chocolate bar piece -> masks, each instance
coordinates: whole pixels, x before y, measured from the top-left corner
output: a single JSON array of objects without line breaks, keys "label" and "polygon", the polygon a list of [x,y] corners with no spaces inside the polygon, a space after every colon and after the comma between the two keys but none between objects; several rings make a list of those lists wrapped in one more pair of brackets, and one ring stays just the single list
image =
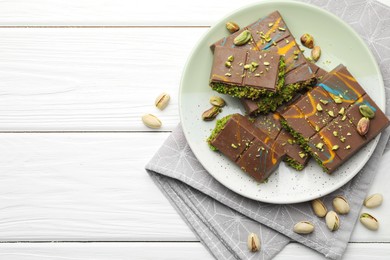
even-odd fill
[{"label": "chocolate bar piece", "polygon": [[[245,49],[256,50],[267,49],[272,45],[282,40],[291,35],[289,30],[282,17],[278,11],[274,11],[266,17],[258,19],[257,21],[226,37],[223,38],[210,46],[211,50],[214,51],[216,46],[224,46],[232,48]],[[242,31],[247,30],[251,33],[252,37],[248,44],[237,46],[232,42]]]},{"label": "chocolate bar piece", "polygon": [[[340,65],[324,76],[317,86],[310,90],[291,106],[281,114],[282,119],[280,124],[291,133],[305,150],[311,154],[327,173],[331,173],[380,133],[384,129],[390,124],[389,120],[350,73],[345,66]],[[358,123],[364,117],[361,111],[363,105],[375,115],[370,120],[368,132],[364,133],[358,130]]]},{"label": "chocolate bar piece", "polygon": [[313,63],[308,62],[308,63],[303,65],[296,69],[290,72],[285,75],[285,86],[281,88],[280,93],[269,98],[261,98],[257,100],[253,100],[244,98],[241,101],[248,115],[255,116],[260,113],[266,113],[277,110],[277,108],[283,104],[285,105],[296,99],[299,94],[308,90],[308,88],[301,88],[300,82],[301,83],[306,86],[309,84],[308,79],[312,82],[312,74],[314,74],[316,80],[320,80],[327,72],[319,67]]},{"label": "chocolate bar piece", "polygon": [[286,81],[280,92],[274,95],[263,96],[254,102],[253,96],[242,101],[247,110],[247,114],[254,115],[261,113],[265,114],[271,111],[275,111],[278,106],[291,100],[297,92],[302,90],[315,83],[315,77],[308,63],[282,17],[278,11],[276,11],[244,28],[242,30],[249,30],[252,35],[252,41],[247,44],[240,46],[234,46],[233,41],[239,33],[234,34],[224,38],[212,45],[210,49],[215,50],[217,46],[224,46],[236,49],[246,49],[262,51],[268,51],[275,52],[284,57],[286,76]]},{"label": "chocolate bar piece", "polygon": [[217,125],[208,139],[209,146],[214,150],[218,150],[231,160],[237,164],[243,171],[247,173],[259,182],[264,182],[276,168],[285,155],[284,149],[276,142],[254,126],[247,118],[239,114],[234,114],[217,121]]},{"label": "chocolate bar piece", "polygon": [[284,63],[282,58],[277,53],[269,52],[265,53],[256,51],[241,49],[234,49],[226,47],[216,46],[214,54],[214,59],[210,79],[210,85],[212,89],[220,93],[227,94],[232,96],[241,98],[243,97],[255,99],[263,95],[272,95],[280,90],[284,83]]},{"label": "chocolate bar piece", "polygon": [[289,132],[282,128],[280,121],[280,117],[279,113],[275,112],[276,113],[270,113],[266,115],[260,115],[257,117],[252,119],[255,127],[256,127],[268,135],[271,139],[276,141],[286,152],[286,156],[284,160],[288,165],[297,170],[302,170],[306,165],[310,158],[309,154],[304,151],[295,140],[293,136]]}]

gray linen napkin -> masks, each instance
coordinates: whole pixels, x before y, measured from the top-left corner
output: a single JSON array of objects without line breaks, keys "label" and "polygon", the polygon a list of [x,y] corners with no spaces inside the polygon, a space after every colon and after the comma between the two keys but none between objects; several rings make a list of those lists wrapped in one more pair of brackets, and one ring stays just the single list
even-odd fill
[{"label": "gray linen napkin", "polygon": [[[339,216],[343,227],[332,233],[328,231],[324,221],[314,216],[309,203],[278,205],[263,203],[245,198],[229,190],[214,179],[202,166],[191,151],[179,125],[173,132],[146,167],[150,175],[160,189],[167,197],[201,241],[217,259],[270,259],[275,255],[289,242],[290,238],[318,251],[328,257],[334,259],[339,259],[345,250],[357,219],[363,200],[374,177],[384,150],[390,148],[389,138],[390,134],[390,128],[383,132],[377,147],[371,158],[362,170],[347,184],[333,193],[324,197],[323,200],[330,209],[331,201],[335,194],[345,196],[351,204],[351,212],[345,216]],[[386,89],[390,88],[390,50],[385,47],[390,35],[390,8],[375,1],[306,1],[320,6],[338,15],[353,26],[367,43],[375,55],[383,73]],[[316,232],[305,236],[298,235],[291,231],[295,223],[304,219],[310,221],[316,225]],[[246,245],[247,237],[250,232],[258,233],[262,244],[260,252],[250,253]],[[386,90],[388,105],[390,100],[390,91]]]}]

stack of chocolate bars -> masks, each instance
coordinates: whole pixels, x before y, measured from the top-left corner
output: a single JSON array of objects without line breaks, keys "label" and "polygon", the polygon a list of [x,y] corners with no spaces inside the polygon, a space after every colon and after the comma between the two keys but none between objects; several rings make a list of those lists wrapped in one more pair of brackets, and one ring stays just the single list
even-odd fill
[{"label": "stack of chocolate bars", "polygon": [[[210,47],[214,53],[214,60],[210,78],[210,86],[214,91],[240,98],[248,116],[236,114],[220,119],[208,140],[209,145],[213,150],[221,152],[257,181],[262,182],[274,171],[280,161],[284,160],[288,165],[297,170],[302,170],[312,156],[326,172],[331,173],[369,142],[390,124],[388,119],[350,73],[345,66],[340,65],[328,73],[314,64],[307,61],[279,12],[275,11],[266,17],[215,43]],[[234,40],[244,31],[251,34],[247,44],[234,45]]]}]

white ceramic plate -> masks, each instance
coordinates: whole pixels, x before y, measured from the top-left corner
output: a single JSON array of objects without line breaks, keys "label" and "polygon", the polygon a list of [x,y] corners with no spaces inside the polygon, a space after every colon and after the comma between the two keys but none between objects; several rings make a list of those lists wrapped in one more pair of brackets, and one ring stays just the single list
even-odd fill
[{"label": "white ceramic plate", "polygon": [[[277,171],[271,175],[267,183],[259,184],[239,169],[235,164],[224,157],[219,153],[211,151],[206,144],[206,140],[215,125],[215,121],[209,122],[202,121],[201,113],[210,107],[209,98],[216,93],[208,85],[213,56],[209,46],[224,36],[228,35],[224,25],[228,21],[234,21],[244,26],[276,10],[281,13],[293,35],[298,39],[304,33],[309,33],[314,36],[316,44],[322,47],[322,57],[316,64],[329,71],[341,62],[347,67],[382,110],[385,110],[385,93],[382,77],[373,55],[357,34],[347,25],[337,17],[317,7],[297,2],[272,0],[263,2],[243,8],[224,18],[209,30],[199,42],[193,51],[183,72],[179,95],[180,116],[184,132],[191,149],[202,164],[213,177],[228,188],[246,197],[256,200],[271,203],[294,203],[306,201],[323,196],[337,189],[353,178],[365,164],[370,157],[377,144],[379,137],[374,140],[332,174],[327,176],[312,159],[303,172],[293,170],[282,163]],[[222,95],[228,104],[218,118],[237,112],[244,114],[244,110],[237,99]]]}]

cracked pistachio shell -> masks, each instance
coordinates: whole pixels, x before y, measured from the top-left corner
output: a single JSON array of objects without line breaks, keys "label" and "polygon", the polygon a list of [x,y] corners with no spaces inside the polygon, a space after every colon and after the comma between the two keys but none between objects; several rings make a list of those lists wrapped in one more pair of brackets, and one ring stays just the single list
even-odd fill
[{"label": "cracked pistachio shell", "polygon": [[377,193],[369,196],[364,200],[364,206],[368,208],[373,208],[377,207],[381,205],[383,201],[383,196],[381,194]]},{"label": "cracked pistachio shell", "polygon": [[144,124],[146,126],[153,129],[157,129],[161,127],[162,125],[161,121],[155,116],[151,114],[147,114],[142,116],[142,121]]},{"label": "cracked pistachio shell", "polygon": [[303,221],[296,223],[293,230],[294,230],[295,233],[302,234],[309,234],[313,232],[314,230],[314,226],[311,222],[307,221]]},{"label": "cracked pistachio shell", "polygon": [[327,227],[331,231],[335,231],[339,229],[340,225],[340,221],[338,216],[336,212],[332,211],[329,211],[326,216],[325,218]]},{"label": "cracked pistachio shell", "polygon": [[362,213],[360,216],[360,222],[367,228],[374,231],[378,229],[379,227],[379,223],[377,219],[371,215],[367,213]]},{"label": "cracked pistachio shell", "polygon": [[350,210],[350,207],[348,202],[346,198],[342,196],[338,196],[333,199],[333,207],[338,214],[348,214]]},{"label": "cracked pistachio shell", "polygon": [[311,202],[311,204],[312,208],[316,216],[321,217],[321,218],[325,216],[327,212],[327,208],[323,202],[319,199],[316,199]]},{"label": "cracked pistachio shell", "polygon": [[248,235],[248,239],[247,242],[248,248],[251,252],[255,252],[260,250],[260,241],[258,237],[255,233],[251,233]]},{"label": "cracked pistachio shell", "polygon": [[170,95],[166,93],[162,93],[156,98],[155,102],[155,106],[159,109],[161,110],[165,109],[168,104],[170,100]]}]

